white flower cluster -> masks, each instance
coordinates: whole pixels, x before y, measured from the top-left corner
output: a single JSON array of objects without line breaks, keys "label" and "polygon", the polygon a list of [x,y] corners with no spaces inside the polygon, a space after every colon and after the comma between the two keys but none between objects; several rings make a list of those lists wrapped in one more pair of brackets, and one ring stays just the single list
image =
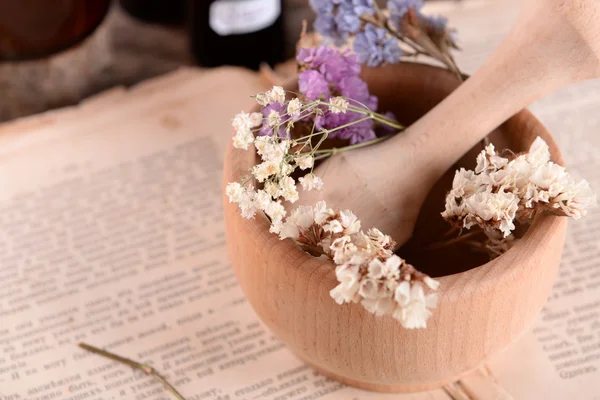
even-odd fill
[{"label": "white flower cluster", "polygon": [[244,112],[241,112],[234,117],[232,124],[236,132],[233,138],[233,144],[235,148],[247,150],[249,145],[254,142],[254,136],[251,129],[259,127],[262,123],[262,114],[257,112],[249,114]]},{"label": "white flower cluster", "polygon": [[[230,201],[238,204],[242,216],[248,219],[253,218],[258,209],[264,211],[269,217],[271,221],[271,232],[280,233],[282,223],[286,213],[282,200],[292,203],[296,202],[299,197],[295,179],[290,176],[297,167],[302,170],[312,168],[314,161],[313,157],[304,153],[290,153],[290,141],[267,136],[259,136],[254,140],[254,144],[261,158],[262,162],[251,169],[252,178],[264,185],[262,189],[256,190],[251,184],[243,185],[237,182],[232,182],[227,185],[226,192]],[[323,184],[322,179],[310,173],[298,179],[304,190],[320,190]]]},{"label": "white flower cluster", "polygon": [[391,238],[373,227],[366,234],[361,229],[360,220],[349,210],[337,212],[327,207],[325,202],[319,202],[315,207],[301,206],[295,209],[283,224],[280,235],[281,239],[292,238],[305,250],[314,255],[324,254],[336,264],[336,276],[339,283],[330,293],[333,299],[339,304],[351,302],[360,303],[366,310],[377,315],[390,315],[399,321],[406,328],[425,328],[432,309],[436,306],[437,296],[433,293],[425,294],[425,286],[435,292],[440,283],[421,273],[391,251],[395,244]]},{"label": "white flower cluster", "polygon": [[548,146],[542,138],[538,137],[531,146],[528,152],[507,158],[498,155],[491,143],[477,156],[477,165],[474,171],[462,168],[456,172],[452,189],[446,197],[446,207],[442,215],[446,220],[468,229],[475,225],[480,226],[498,244],[502,243],[491,233],[499,230],[504,238],[508,237],[515,228],[515,221],[529,222],[537,211],[547,211],[556,215],[569,216],[577,219],[586,214],[587,208],[595,204],[596,200],[587,181],[583,180],[577,181],[561,166],[550,161],[550,154]]},{"label": "white flower cluster", "polygon": [[276,103],[284,104],[286,99],[286,94],[284,89],[280,86],[274,86],[272,89],[264,93],[260,93],[255,96],[256,101],[262,106],[265,106]]},{"label": "white flower cluster", "polygon": [[[299,197],[296,180],[290,175],[297,169],[304,170],[312,169],[309,173],[297,179],[304,190],[321,190],[323,185],[322,179],[313,174],[314,157],[311,153],[301,152],[302,146],[291,140],[280,137],[275,133],[271,136],[254,136],[252,130],[263,123],[262,113],[256,113],[248,114],[243,112],[236,115],[232,123],[236,131],[233,140],[234,147],[247,150],[249,145],[253,143],[262,162],[254,166],[250,171],[253,179],[262,184],[262,189],[256,190],[252,184],[244,184],[233,182],[227,185],[226,192],[231,202],[237,203],[244,218],[252,219],[258,210],[264,211],[271,220],[271,232],[279,234],[286,211],[282,201],[296,202]],[[256,96],[258,102],[262,105],[269,105],[277,102],[283,105],[285,101],[285,91],[280,87],[276,86],[269,91]],[[266,119],[267,125],[275,128],[274,132],[278,131],[278,126],[285,117],[272,109]],[[288,112],[293,113],[300,113],[303,105],[297,98],[288,102]]]},{"label": "white flower cluster", "polygon": [[[308,115],[323,111],[317,106],[326,106],[332,114],[346,113],[350,104],[344,97],[333,97],[326,103],[318,100],[304,103],[297,98],[286,101],[284,89],[277,86],[267,92],[256,95],[256,101],[263,106],[272,106],[268,113],[239,113],[232,122],[236,132],[233,138],[234,147],[247,150],[252,143],[262,161],[250,169],[251,175],[241,182],[232,182],[227,185],[226,191],[229,201],[237,204],[243,218],[252,219],[258,211],[263,211],[271,220],[270,232],[279,234],[281,239],[290,238],[296,241],[302,249],[317,257],[326,255],[336,266],[336,275],[340,283],[330,294],[338,304],[353,302],[362,304],[368,311],[380,315],[390,315],[398,319],[405,328],[424,328],[437,300],[436,294],[425,294],[426,288],[434,292],[439,284],[434,280],[418,271],[392,252],[395,243],[390,237],[373,228],[366,233],[362,232],[360,222],[354,214],[348,210],[336,212],[328,208],[324,202],[320,202],[314,207],[299,206],[286,218],[287,213],[283,201],[294,203],[299,199],[296,180],[291,176],[297,170],[308,171],[297,179],[304,190],[321,190],[324,182],[312,172],[316,153],[321,159],[328,150],[317,150],[326,135],[314,142],[319,132],[293,139],[290,133],[294,123],[300,121]],[[270,135],[257,136],[253,133],[259,130]]]}]

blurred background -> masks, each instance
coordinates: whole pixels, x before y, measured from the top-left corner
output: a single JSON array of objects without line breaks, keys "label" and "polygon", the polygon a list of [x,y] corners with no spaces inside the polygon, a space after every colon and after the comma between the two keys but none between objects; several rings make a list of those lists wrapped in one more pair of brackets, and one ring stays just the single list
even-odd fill
[{"label": "blurred background", "polygon": [[184,65],[197,65],[203,67],[214,67],[222,65],[238,65],[254,69],[264,62],[273,66],[292,56],[305,19],[311,23],[314,16],[307,0],[40,0],[0,0],[0,122],[76,103],[86,97],[116,85],[129,85],[173,70]]}]

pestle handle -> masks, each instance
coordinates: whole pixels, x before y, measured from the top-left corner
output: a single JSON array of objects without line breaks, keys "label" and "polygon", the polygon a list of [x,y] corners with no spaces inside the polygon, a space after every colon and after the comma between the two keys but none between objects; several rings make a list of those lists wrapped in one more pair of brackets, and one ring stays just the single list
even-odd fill
[{"label": "pestle handle", "polygon": [[[419,175],[419,180],[433,185],[451,165],[491,131],[517,112],[539,98],[571,83],[600,77],[600,2],[596,0],[526,0],[516,24],[502,43],[480,70],[467,80],[453,93],[396,139],[413,146],[413,159],[403,164],[412,166],[413,173]],[[393,146],[387,146],[390,151],[394,151]]]}]

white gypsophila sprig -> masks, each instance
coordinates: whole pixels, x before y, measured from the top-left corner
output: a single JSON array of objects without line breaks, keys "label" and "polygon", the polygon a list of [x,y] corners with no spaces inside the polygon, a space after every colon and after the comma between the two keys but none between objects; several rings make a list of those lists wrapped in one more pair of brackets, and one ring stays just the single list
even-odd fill
[{"label": "white gypsophila sprig", "polygon": [[373,227],[366,234],[360,230],[360,221],[349,209],[336,212],[326,206],[325,202],[320,202],[314,207],[300,206],[294,210],[281,226],[280,239],[292,238],[304,249],[314,255],[323,254],[332,260],[337,266],[335,272],[339,283],[330,293],[332,298],[339,304],[350,303],[360,303],[367,311],[379,316],[388,315],[398,320],[406,329],[425,328],[432,308],[435,308],[437,299],[435,293],[425,293],[425,288],[432,292],[437,290],[439,285],[437,281],[418,271],[392,252],[395,242],[389,237]]},{"label": "white gypsophila sprig", "polygon": [[235,134],[233,138],[233,144],[235,148],[247,150],[249,145],[254,142],[254,136],[251,129],[258,127],[262,124],[262,113],[252,113],[250,114],[242,112],[237,114],[232,121],[232,125],[235,130]]},{"label": "white gypsophila sprig", "polygon": [[[346,113],[350,104],[344,97],[333,97],[327,102],[320,100],[304,102],[298,98],[286,101],[285,92],[281,87],[275,87],[269,91],[255,96],[258,104],[272,107],[265,117],[259,113],[237,115],[233,123],[236,133],[233,139],[234,147],[247,150],[252,143],[261,161],[250,169],[250,176],[241,182],[229,183],[225,189],[230,202],[237,203],[243,218],[253,218],[260,210],[271,220],[270,231],[279,235],[281,239],[291,238],[304,250],[314,256],[326,256],[336,265],[335,273],[340,284],[330,291],[332,298],[339,303],[352,302],[359,303],[368,311],[377,315],[388,315],[398,319],[405,328],[424,328],[431,313],[431,308],[435,307],[435,293],[425,294],[424,287],[433,292],[439,284],[434,280],[419,272],[393,253],[394,241],[374,227],[364,234],[357,216],[348,210],[335,211],[322,202],[317,203],[314,207],[302,206],[296,208],[288,215],[285,204],[296,202],[299,197],[297,183],[306,191],[323,189],[323,180],[313,173],[314,161],[344,149],[319,150],[324,138],[338,129],[334,127],[321,131],[316,130],[316,117],[327,111],[333,114]],[[308,118],[312,123],[312,128],[306,136],[291,139],[290,131],[295,122]],[[375,114],[370,110],[353,106],[352,110],[361,113],[367,118],[373,118]],[[297,170],[307,172],[296,180],[292,174]],[[262,128],[258,137],[253,134],[261,124]],[[401,292],[408,287],[408,295],[395,294]],[[379,120],[386,121],[384,117],[377,115]],[[357,148],[361,145],[354,145],[348,148]]]},{"label": "white gypsophila sprig", "polygon": [[462,168],[456,172],[451,190],[446,197],[446,206],[442,216],[451,223],[467,229],[475,225],[481,227],[488,237],[486,247],[490,253],[497,255],[511,247],[515,239],[512,233],[515,228],[515,221],[530,223],[536,212],[549,212],[556,215],[569,216],[577,219],[584,215],[591,206],[595,205],[596,199],[587,181],[575,179],[561,166],[550,161],[549,145],[539,136],[532,144],[528,152],[507,157],[499,156],[491,143],[477,157],[477,164],[474,171]]},{"label": "white gypsophila sprig", "polygon": [[276,103],[284,104],[285,100],[285,95],[286,97],[285,90],[280,86],[274,86],[273,88],[266,92],[255,95],[255,98],[258,104],[262,106],[265,106]]},{"label": "white gypsophila sprig", "polygon": [[346,99],[340,96],[339,96],[332,98],[329,100],[330,104],[329,109],[334,114],[344,113],[348,110],[349,103]]},{"label": "white gypsophila sprig", "polygon": [[287,107],[287,113],[292,117],[297,117],[299,116],[302,109],[302,102],[297,98],[293,98],[295,99],[290,100]]}]

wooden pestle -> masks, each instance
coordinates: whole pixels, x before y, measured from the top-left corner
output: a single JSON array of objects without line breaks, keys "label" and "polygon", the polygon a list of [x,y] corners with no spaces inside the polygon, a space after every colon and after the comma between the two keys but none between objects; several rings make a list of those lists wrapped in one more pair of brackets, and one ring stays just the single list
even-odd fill
[{"label": "wooden pestle", "polygon": [[508,118],[537,99],[571,83],[600,77],[600,0],[525,0],[516,23],[506,38],[482,67],[449,96],[404,132],[382,143],[353,151],[335,154],[314,171],[326,181],[322,192],[302,192],[300,204],[313,204],[319,200],[326,200],[329,206],[338,209],[351,209],[361,220],[364,228],[376,227],[396,240],[400,246],[407,241],[412,234],[422,203],[437,180],[459,159],[479,141]]}]

